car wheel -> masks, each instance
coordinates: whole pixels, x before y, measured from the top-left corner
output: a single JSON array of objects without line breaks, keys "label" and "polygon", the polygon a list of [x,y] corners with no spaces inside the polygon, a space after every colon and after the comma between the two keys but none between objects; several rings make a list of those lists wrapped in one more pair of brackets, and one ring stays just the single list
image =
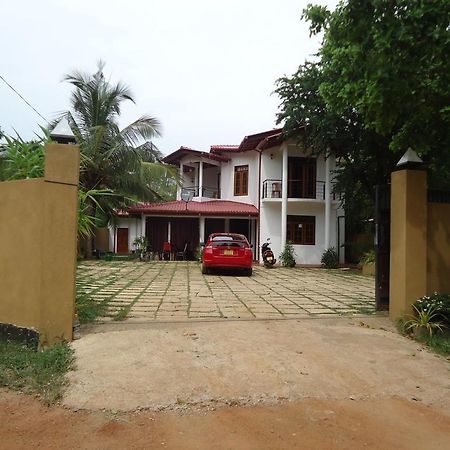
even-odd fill
[{"label": "car wheel", "polygon": [[209,269],[203,264],[202,263],[201,271],[203,275],[205,275],[209,274]]}]

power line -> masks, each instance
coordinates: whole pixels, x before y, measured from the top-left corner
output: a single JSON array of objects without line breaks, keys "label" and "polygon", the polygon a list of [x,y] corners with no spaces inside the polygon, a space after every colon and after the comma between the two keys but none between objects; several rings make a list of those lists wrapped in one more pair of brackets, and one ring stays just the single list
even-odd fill
[{"label": "power line", "polygon": [[37,114],[48,124],[49,124],[49,122],[43,115],[38,112],[36,108],[35,108],[10,84],[5,80],[3,76],[0,75],[0,79],[14,92],[34,111]]}]

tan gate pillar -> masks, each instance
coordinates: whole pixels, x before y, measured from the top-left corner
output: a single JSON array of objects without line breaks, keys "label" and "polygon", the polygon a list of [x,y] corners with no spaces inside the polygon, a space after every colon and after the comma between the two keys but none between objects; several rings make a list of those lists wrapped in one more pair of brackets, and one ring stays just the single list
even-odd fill
[{"label": "tan gate pillar", "polygon": [[421,160],[413,150],[409,149],[397,164],[397,170],[391,174],[391,242],[390,265],[390,298],[389,317],[394,320],[404,315],[412,313],[412,304],[420,297],[426,294],[427,286],[427,174]]}]

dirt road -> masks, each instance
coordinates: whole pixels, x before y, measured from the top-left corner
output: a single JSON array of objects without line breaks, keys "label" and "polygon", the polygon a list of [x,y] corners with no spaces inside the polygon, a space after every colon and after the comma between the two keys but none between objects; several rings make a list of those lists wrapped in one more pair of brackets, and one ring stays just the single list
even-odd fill
[{"label": "dirt road", "polygon": [[53,449],[193,449],[206,450],[221,449],[245,450],[286,449],[352,449],[443,450],[449,448],[450,436],[450,417],[437,410],[420,403],[395,398],[371,400],[323,400],[309,399],[277,406],[229,407],[215,411],[182,413],[173,411],[156,413],[144,412],[117,414],[98,412],[75,412],[59,407],[49,409],[30,397],[0,391],[0,448],[9,450],[34,448]]},{"label": "dirt road", "polygon": [[259,449],[440,449],[450,449],[450,362],[426,350],[416,343],[399,335],[386,318],[367,317],[279,321],[166,323],[148,325],[114,324],[86,329],[83,338],[73,344],[76,350],[78,370],[70,374],[71,385],[64,399],[65,407],[46,408],[35,399],[0,390],[0,449],[25,449],[38,447],[48,449]]}]

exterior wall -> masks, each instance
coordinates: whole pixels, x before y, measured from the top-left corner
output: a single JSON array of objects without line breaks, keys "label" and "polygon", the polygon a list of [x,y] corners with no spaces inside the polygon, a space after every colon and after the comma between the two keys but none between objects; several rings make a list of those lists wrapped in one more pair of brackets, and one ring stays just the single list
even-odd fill
[{"label": "exterior wall", "polygon": [[75,303],[75,292],[77,225],[79,153],[78,146],[50,144],[46,147],[46,165],[44,178],[23,180],[0,183],[0,208],[2,212],[2,219],[0,223],[0,282],[1,290],[0,313],[0,322],[39,330],[41,345],[50,345],[65,340],[71,341]]},{"label": "exterior wall", "polygon": [[106,226],[105,228],[96,228],[95,231],[95,246],[97,250],[104,252],[109,252],[110,250],[109,234],[109,230]]},{"label": "exterior wall", "polygon": [[[288,201],[288,215],[304,215],[316,217],[315,240],[315,245],[294,245],[297,264],[308,264],[315,265],[320,264],[322,254],[325,249],[325,216],[323,203],[300,201]],[[269,237],[271,241],[271,247],[277,259],[282,251],[281,244],[281,202],[262,202],[260,213],[260,231],[261,229],[260,244],[264,243]],[[330,239],[331,246],[337,248],[337,215],[336,204],[332,204]]]},{"label": "exterior wall", "polygon": [[119,217],[114,220],[114,224],[109,227],[109,245],[111,250],[115,253],[117,252],[117,237],[116,232],[117,228],[128,228],[128,247],[130,254],[134,248],[133,243],[136,238],[145,234],[145,230],[142,230],[142,217]]},{"label": "exterior wall", "polygon": [[[315,245],[294,245],[297,264],[310,264],[315,265],[320,264],[322,254],[325,249],[325,201],[304,199],[288,199],[287,215],[307,215],[316,217]],[[266,241],[268,236],[271,240],[271,246],[277,258],[282,251],[281,234],[281,212],[282,198],[261,201],[260,208],[260,220],[261,244]],[[263,184],[266,179],[282,179],[282,148],[278,146],[263,151],[261,158],[261,196],[263,191]],[[332,202],[331,206],[330,229],[330,246],[338,250],[338,244],[337,233],[338,221],[337,217],[346,215],[338,202]],[[301,147],[288,142],[288,157],[310,157]],[[316,177],[317,181],[325,182],[325,158],[321,155],[317,160],[317,170]],[[345,219],[341,219],[340,244],[344,244],[344,229]],[[340,248],[339,255],[341,264],[345,258],[344,249]],[[330,167],[331,172],[335,169],[335,160],[332,156]]]},{"label": "exterior wall", "polygon": [[[221,164],[221,187],[222,199],[252,204],[258,208],[258,187],[259,165],[259,154],[253,150],[248,152],[233,154],[226,154],[231,158],[231,162]],[[248,182],[248,196],[234,196],[234,168],[241,165],[249,165]]]},{"label": "exterior wall", "polygon": [[427,293],[430,294],[434,292],[446,293],[450,293],[450,204],[440,203],[428,203],[428,215],[427,238],[428,245],[427,252]]}]

